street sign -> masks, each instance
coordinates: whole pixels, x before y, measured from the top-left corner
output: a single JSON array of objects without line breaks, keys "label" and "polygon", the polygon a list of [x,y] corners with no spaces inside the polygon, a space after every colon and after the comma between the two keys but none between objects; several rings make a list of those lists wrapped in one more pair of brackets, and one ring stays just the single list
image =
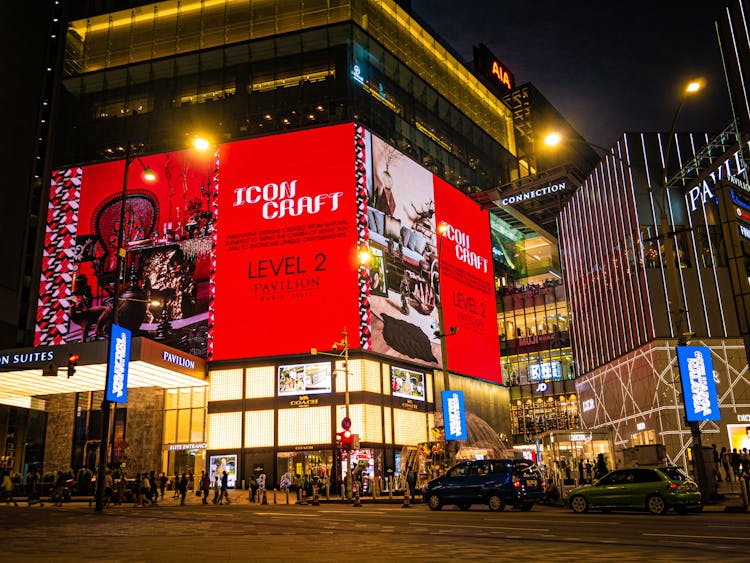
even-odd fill
[{"label": "street sign", "polygon": [[53,360],[44,364],[42,370],[42,376],[58,376],[58,366]]},{"label": "street sign", "polygon": [[679,368],[681,377],[686,418],[688,422],[695,422],[707,420],[720,420],[720,413],[712,366],[711,350],[705,346],[678,346],[677,351]]},{"label": "street sign", "polygon": [[106,389],[105,398],[109,401],[124,404],[127,402],[127,393],[128,371],[130,358],[131,336],[131,331],[113,323],[111,330],[110,336],[109,357],[107,369]]}]

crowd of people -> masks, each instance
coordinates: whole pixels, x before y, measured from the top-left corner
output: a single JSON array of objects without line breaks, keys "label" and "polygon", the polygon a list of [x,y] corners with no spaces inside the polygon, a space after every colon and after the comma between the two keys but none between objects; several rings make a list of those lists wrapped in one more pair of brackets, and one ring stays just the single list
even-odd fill
[{"label": "crowd of people", "polygon": [[[173,499],[178,499],[183,506],[190,491],[201,497],[202,504],[231,504],[228,482],[228,472],[217,473],[212,476],[203,470],[197,482],[191,470],[169,478],[166,473],[153,471],[136,474],[135,479],[129,479],[123,471],[115,477],[110,469],[104,474],[103,495],[104,505],[121,505],[131,503],[136,507],[157,506],[158,502],[164,499],[166,489],[173,490]],[[46,491],[53,506],[60,506],[74,495],[93,496],[96,489],[96,474],[86,490],[81,490],[69,472],[57,471],[53,476]],[[24,489],[29,507],[36,504],[43,506],[42,498],[44,494],[41,474],[33,467],[26,473]],[[18,488],[11,478],[10,472],[3,470],[0,485],[0,502],[19,506],[14,496]],[[213,499],[209,501],[210,490],[214,490]]]},{"label": "crowd of people", "polygon": [[727,447],[722,447],[720,451],[717,448],[716,444],[712,444],[714,468],[714,478],[717,482],[726,481],[738,481],[741,479],[750,479],[750,450],[747,448],[732,448],[730,452]]}]

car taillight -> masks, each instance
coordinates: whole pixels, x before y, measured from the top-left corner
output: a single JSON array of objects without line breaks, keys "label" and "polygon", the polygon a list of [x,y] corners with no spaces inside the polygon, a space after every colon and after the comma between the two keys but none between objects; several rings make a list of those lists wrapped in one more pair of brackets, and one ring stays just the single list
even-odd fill
[{"label": "car taillight", "polygon": [[679,485],[675,483],[670,483],[669,488],[671,490],[675,490],[679,489]]},{"label": "car taillight", "polygon": [[546,488],[546,483],[547,482],[543,481],[541,483],[542,488]]},{"label": "car taillight", "polygon": [[520,488],[522,485],[520,480],[516,478],[514,478],[513,482],[513,486],[516,488]]}]

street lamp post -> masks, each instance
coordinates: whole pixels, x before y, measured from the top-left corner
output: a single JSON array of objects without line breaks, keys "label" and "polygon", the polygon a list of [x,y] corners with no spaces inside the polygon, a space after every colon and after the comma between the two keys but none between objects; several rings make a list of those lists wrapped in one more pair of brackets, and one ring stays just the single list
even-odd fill
[{"label": "street lamp post", "polygon": [[[446,332],[445,325],[442,293],[439,289],[442,282],[442,246],[443,238],[446,234],[449,227],[446,222],[440,222],[437,228],[437,235],[438,285],[439,296],[436,302],[438,313],[438,330],[434,334],[440,339],[441,351],[441,363],[443,383],[443,392],[449,391],[450,387],[446,338],[457,333],[457,326],[450,327],[449,332]],[[446,456],[450,465],[453,452],[449,450],[449,445],[455,441],[446,441],[445,448]],[[445,430],[447,424],[446,413],[443,411],[443,426]]]},{"label": "street lamp post", "polygon": [[[107,373],[111,370],[109,349],[112,345],[112,330],[119,320],[120,298],[120,287],[124,275],[126,252],[125,244],[126,202],[127,197],[129,168],[137,158],[143,168],[145,178],[152,181],[156,178],[153,171],[145,165],[137,154],[137,148],[129,141],[125,148],[125,164],[121,196],[114,285],[113,290],[113,306],[112,321],[110,325],[108,337],[108,348]],[[106,389],[101,406],[102,414],[101,433],[99,447],[95,499],[95,512],[102,512],[104,505],[104,475],[106,468],[109,438],[111,402],[106,399]]]},{"label": "street lamp post", "polygon": [[[349,382],[349,350],[348,333],[346,327],[341,331],[342,337],[341,341],[334,342],[332,346],[335,351],[339,347],[343,348],[340,354],[335,354],[319,351],[315,348],[311,348],[311,355],[324,355],[339,358],[343,358],[344,362],[345,386],[345,418],[350,420],[350,405]],[[351,449],[347,447],[347,461],[345,487],[345,497],[349,500],[352,488],[351,461]]]}]

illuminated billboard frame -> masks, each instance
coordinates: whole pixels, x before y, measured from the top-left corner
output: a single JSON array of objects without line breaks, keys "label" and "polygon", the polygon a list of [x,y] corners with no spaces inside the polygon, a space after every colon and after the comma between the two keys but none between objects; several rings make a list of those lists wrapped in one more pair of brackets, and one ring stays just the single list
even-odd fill
[{"label": "illuminated billboard frame", "polygon": [[330,393],[332,390],[332,371],[330,363],[326,362],[318,363],[295,364],[278,366],[277,373],[277,388],[278,396],[288,396],[304,394],[315,394]]},{"label": "illuminated billboard frame", "polygon": [[391,384],[392,396],[397,397],[421,401],[425,401],[425,374],[423,373],[399,367],[391,366]]}]

